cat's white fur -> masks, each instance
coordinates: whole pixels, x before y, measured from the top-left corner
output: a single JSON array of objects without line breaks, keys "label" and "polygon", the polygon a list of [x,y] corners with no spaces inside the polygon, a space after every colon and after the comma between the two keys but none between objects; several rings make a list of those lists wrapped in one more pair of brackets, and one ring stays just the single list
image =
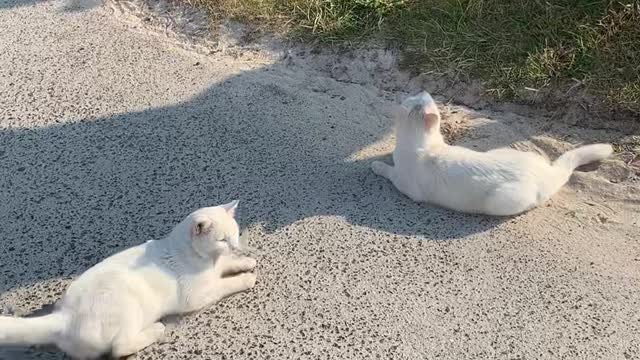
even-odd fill
[{"label": "cat's white fur", "polygon": [[584,146],[566,152],[552,163],[537,154],[508,148],[502,148],[484,152],[478,152],[465,148],[446,144],[440,131],[440,116],[436,103],[426,91],[404,101],[397,114],[396,135],[396,146],[393,153],[394,167],[376,160],[371,164],[373,172],[390,180],[398,190],[417,202],[426,202],[463,212],[503,216],[519,214],[535,207],[552,197],[568,180],[576,167],[609,157],[614,152],[610,144],[596,144]]},{"label": "cat's white fur", "polygon": [[198,209],[178,224],[167,237],[161,240],[152,240],[109,257],[88,270],[72,283],[52,314],[33,318],[0,317],[0,344],[17,344],[21,345],[54,344],[76,359],[92,359],[109,352],[115,357],[128,356],[164,338],[165,326],[158,320],[167,315],[191,312],[202,309],[229,295],[252,288],[257,276],[252,272],[257,262],[252,258],[235,256],[228,250],[239,246],[239,229],[234,217],[238,202],[234,202],[225,205]]}]

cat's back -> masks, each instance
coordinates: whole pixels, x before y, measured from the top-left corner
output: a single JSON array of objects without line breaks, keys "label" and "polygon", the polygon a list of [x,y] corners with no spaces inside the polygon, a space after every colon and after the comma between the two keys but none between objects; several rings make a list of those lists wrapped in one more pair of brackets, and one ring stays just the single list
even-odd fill
[{"label": "cat's back", "polygon": [[494,183],[494,182],[519,181],[522,177],[536,172],[542,167],[549,167],[550,165],[548,161],[542,157],[532,152],[524,152],[509,148],[500,148],[484,152],[475,151],[464,147],[452,146],[446,151],[431,157],[429,161],[432,165],[445,174],[460,179],[460,177],[476,181]]},{"label": "cat's back", "polygon": [[131,270],[139,260],[146,254],[148,242],[140,245],[129,248],[112,255],[103,260],[87,270],[71,283],[64,296],[64,300],[71,301],[75,298],[80,298],[88,293],[99,292],[108,292],[116,284],[131,276]]},{"label": "cat's back", "polygon": [[104,326],[103,322],[107,319],[114,318],[129,309],[138,309],[140,305],[145,307],[144,311],[155,316],[161,316],[165,310],[165,305],[173,302],[176,293],[175,276],[170,272],[160,266],[152,246],[149,242],[125,250],[107,258],[85,272],[69,286],[61,302],[61,309],[73,314],[73,318],[82,326]]},{"label": "cat's back", "polygon": [[421,187],[427,201],[431,202],[460,211],[481,212],[488,196],[501,186],[508,183],[518,183],[530,181],[535,181],[536,173],[541,173],[540,168],[550,166],[545,159],[533,153],[527,153],[508,148],[498,149],[486,152],[480,152],[462,147],[451,146],[444,151],[437,153],[425,153],[423,158],[424,172],[420,177]]}]

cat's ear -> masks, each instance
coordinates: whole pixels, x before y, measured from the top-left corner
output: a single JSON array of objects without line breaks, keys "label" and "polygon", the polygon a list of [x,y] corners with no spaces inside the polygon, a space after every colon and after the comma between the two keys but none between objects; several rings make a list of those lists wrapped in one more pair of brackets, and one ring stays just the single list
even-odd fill
[{"label": "cat's ear", "polygon": [[239,202],[239,200],[234,200],[231,202],[220,206],[223,208],[224,208],[231,217],[235,217],[236,210],[238,206]]},{"label": "cat's ear", "polygon": [[208,233],[211,229],[212,225],[212,221],[209,219],[203,218],[199,218],[201,219],[195,219],[192,224],[192,228],[191,232],[193,236],[199,236],[203,234]]},{"label": "cat's ear", "polygon": [[431,101],[423,105],[422,111],[422,115],[426,130],[427,129],[433,129],[439,124],[440,120],[440,115],[439,111],[435,102],[432,98]]}]

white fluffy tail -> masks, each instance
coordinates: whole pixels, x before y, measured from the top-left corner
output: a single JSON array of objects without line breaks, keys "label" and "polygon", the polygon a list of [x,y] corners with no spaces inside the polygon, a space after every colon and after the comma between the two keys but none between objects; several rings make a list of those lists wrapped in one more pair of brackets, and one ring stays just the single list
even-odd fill
[{"label": "white fluffy tail", "polygon": [[553,162],[553,173],[544,177],[543,182],[544,186],[538,196],[538,203],[548,200],[552,196],[568,181],[574,170],[578,167],[595,161],[602,160],[610,156],[613,152],[612,146],[608,144],[593,144],[580,147],[569,151],[563,154]]},{"label": "white fluffy tail", "polygon": [[553,164],[554,167],[564,172],[568,178],[574,170],[578,167],[589,163],[607,158],[613,153],[613,149],[611,145],[607,144],[593,144],[591,145],[583,146],[569,151],[561,155]]},{"label": "white fluffy tail", "polygon": [[0,316],[0,344],[11,345],[37,345],[54,344],[58,334],[63,331],[65,324],[63,315],[58,313],[54,313],[45,316],[29,318],[8,317]]}]

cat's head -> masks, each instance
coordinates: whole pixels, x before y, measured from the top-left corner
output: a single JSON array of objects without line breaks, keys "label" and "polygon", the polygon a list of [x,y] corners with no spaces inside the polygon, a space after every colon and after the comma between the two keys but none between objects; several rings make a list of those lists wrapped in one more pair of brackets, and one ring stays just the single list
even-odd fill
[{"label": "cat's head", "polygon": [[416,95],[408,98],[404,100],[400,108],[396,110],[396,116],[401,119],[405,119],[409,123],[424,129],[428,133],[435,132],[439,133],[441,117],[436,103],[429,93],[424,91]]},{"label": "cat's head", "polygon": [[396,119],[396,144],[400,144],[413,150],[417,148],[425,149],[426,147],[443,145],[445,143],[440,130],[440,113],[436,103],[428,92],[422,92],[417,95],[408,98],[399,106],[395,107],[393,112]]},{"label": "cat's head", "polygon": [[181,230],[191,243],[192,248],[201,256],[206,257],[214,257],[230,250],[240,248],[240,231],[234,216],[239,202],[235,200],[226,204],[213,207],[200,208],[192,213],[183,221]]}]

